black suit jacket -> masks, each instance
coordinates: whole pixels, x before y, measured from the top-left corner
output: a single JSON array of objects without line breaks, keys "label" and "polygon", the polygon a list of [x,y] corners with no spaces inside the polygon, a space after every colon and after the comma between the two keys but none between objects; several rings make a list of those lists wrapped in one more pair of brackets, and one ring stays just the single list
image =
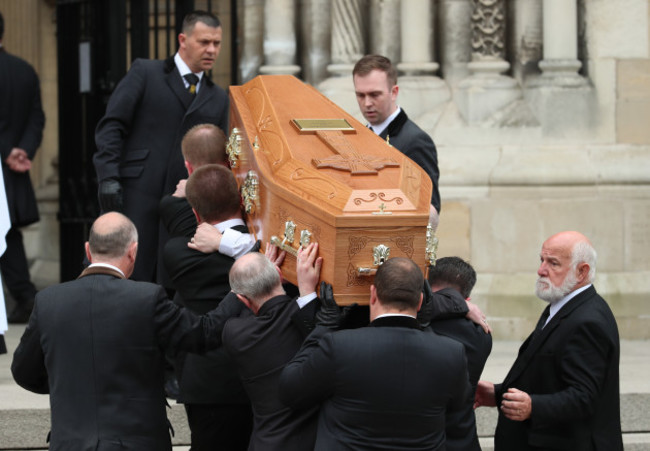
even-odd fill
[{"label": "black suit jacket", "polygon": [[396,117],[379,136],[384,139],[389,138],[389,144],[393,146],[419,165],[429,176],[433,185],[431,203],[440,213],[441,203],[439,191],[439,173],[437,157],[437,151],[434,143],[430,136],[408,118],[403,108]]},{"label": "black suit jacket", "polygon": [[[136,59],[111,96],[104,116],[97,125],[95,137],[97,147],[94,162],[99,182],[112,177],[121,180],[124,199],[124,212],[135,224],[139,233],[139,253],[132,279],[150,281],[156,280],[156,264],[160,263],[157,271],[162,270],[162,261],[157,259],[167,238],[166,233],[159,224],[158,205],[163,195],[173,192],[178,181],[187,175],[180,148],[181,139],[192,126],[203,123],[215,124],[226,132],[228,128],[228,98],[226,92],[204,76],[198,93],[194,99],[186,90],[172,57],[164,61]],[[159,272],[158,280],[164,283],[163,276]]]},{"label": "black suit jacket", "polygon": [[[460,411],[469,389],[464,349],[459,343],[420,328],[416,319],[408,317],[386,317],[377,319],[368,327],[329,333],[318,326],[308,338],[299,353],[286,367],[280,380],[280,394],[282,401],[294,408],[306,408],[321,405],[315,450],[366,450],[371,449],[398,450],[445,450],[445,418],[447,413]],[[466,429],[463,433],[470,434],[472,430]]]},{"label": "black suit jacket", "polygon": [[170,195],[166,195],[160,200],[159,209],[160,218],[165,229],[170,237],[181,236],[190,238],[195,234],[198,224],[192,208],[186,198],[182,197],[177,197]]},{"label": "black suit jacket", "polygon": [[[480,447],[477,434],[473,406],[477,383],[492,349],[492,334],[486,334],[481,327],[464,317],[438,319],[434,318],[429,326],[436,334],[448,337],[462,344],[465,350],[471,390],[468,395],[465,406],[464,412],[460,414],[449,422],[446,432],[447,438],[447,451],[480,451]],[[449,288],[445,288],[434,293],[434,302],[445,304],[453,300],[465,302],[461,294],[456,290]],[[472,430],[472,434],[468,435],[464,433],[466,428],[464,424],[469,424]],[[459,424],[464,425],[458,430]]]},{"label": "black suit jacket", "polygon": [[39,217],[35,195],[30,179],[29,172],[19,173],[12,171],[5,162],[14,147],[23,148],[32,161],[41,142],[45,119],[41,104],[39,81],[34,69],[25,61],[8,53],[0,47],[0,155],[11,223],[15,227],[22,227],[38,221]]},{"label": "black suit jacket", "polygon": [[119,273],[108,268],[90,267],[77,280],[46,288],[37,294],[33,312],[12,362],[12,373],[17,383],[31,392],[50,394],[51,414],[50,450],[123,450],[152,451],[171,450],[164,387],[164,350],[174,352],[179,349],[201,351],[219,346],[225,320],[241,313],[241,304],[235,299],[230,302],[222,302],[218,309],[203,317],[198,317],[167,299],[164,290],[157,285],[123,279]]},{"label": "black suit jacket", "polygon": [[[234,259],[218,252],[207,254],[188,248],[188,237],[178,236],[168,241],[164,249],[164,263],[176,291],[177,301],[196,313],[203,314],[217,307],[222,300],[230,291],[228,273],[234,263]],[[175,365],[180,391],[177,401],[190,404],[248,404],[248,399],[233,362],[223,349],[219,348],[203,355],[179,353]],[[249,232],[245,226],[235,226],[234,229],[243,233]]]},{"label": "black suit jacket", "polygon": [[256,316],[249,311],[238,318],[234,318],[227,323],[223,333],[223,344],[228,353],[233,357],[251,402],[254,416],[254,423],[249,450],[264,451],[298,451],[311,450],[314,444],[318,407],[314,406],[304,409],[293,410],[281,403],[278,397],[278,381],[285,364],[291,360],[299,349],[305,336],[304,322],[313,318],[316,301],[313,301],[300,310],[294,299],[286,295],[275,297],[265,302]]},{"label": "black suit jacket", "polygon": [[619,451],[623,450],[620,419],[619,380],[619,362],[620,352],[618,330],[613,314],[607,304],[591,286],[564,305],[544,328],[534,333],[522,344],[516,361],[502,384],[495,386],[497,405],[501,403],[503,394],[511,387],[527,392],[532,398],[532,414],[530,419],[523,422],[511,421],[500,414],[495,435],[495,450],[500,451],[523,451],[540,449],[582,451]]}]

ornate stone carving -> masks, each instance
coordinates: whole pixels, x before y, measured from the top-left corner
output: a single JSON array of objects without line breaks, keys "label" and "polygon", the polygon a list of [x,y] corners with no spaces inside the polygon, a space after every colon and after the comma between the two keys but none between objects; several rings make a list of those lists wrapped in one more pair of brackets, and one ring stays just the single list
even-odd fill
[{"label": "ornate stone carving", "polygon": [[473,6],[471,19],[472,39],[471,43],[473,53],[483,57],[505,58],[505,0],[472,0]]},{"label": "ornate stone carving", "polygon": [[332,0],[332,31],[331,56],[332,64],[328,65],[328,70],[333,74],[348,75],[351,71],[352,65],[365,54],[364,29],[363,15],[365,0]]}]

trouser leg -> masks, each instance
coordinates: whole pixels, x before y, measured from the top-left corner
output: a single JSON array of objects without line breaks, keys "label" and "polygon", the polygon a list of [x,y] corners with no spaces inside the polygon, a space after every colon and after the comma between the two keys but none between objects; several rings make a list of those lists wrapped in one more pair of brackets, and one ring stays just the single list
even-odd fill
[{"label": "trouser leg", "polygon": [[191,404],[185,406],[191,433],[191,451],[247,451],[249,440],[252,429],[252,412],[249,405],[213,405]]},{"label": "trouser leg", "polygon": [[4,254],[0,258],[0,268],[9,292],[17,304],[31,307],[33,301],[37,291],[30,278],[28,263],[24,247],[22,234],[18,228],[12,227],[6,235],[6,239],[7,247]]}]

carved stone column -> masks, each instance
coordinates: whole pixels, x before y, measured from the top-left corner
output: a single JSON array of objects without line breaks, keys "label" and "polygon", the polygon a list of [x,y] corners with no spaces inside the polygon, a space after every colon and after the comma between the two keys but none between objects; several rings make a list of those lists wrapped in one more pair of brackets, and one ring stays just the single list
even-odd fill
[{"label": "carved stone column", "polygon": [[467,66],[473,74],[461,82],[459,86],[458,107],[465,120],[471,125],[482,123],[495,113],[520,98],[521,93],[516,82],[513,78],[501,75],[509,69],[510,65],[505,59],[506,12],[505,0],[472,0],[471,28],[472,32],[471,46],[472,50],[472,60]]},{"label": "carved stone column", "polygon": [[327,78],[327,66],[330,62],[331,54],[330,50],[331,34],[331,16],[330,12],[331,6],[330,0],[301,0],[300,4],[301,18],[301,57],[303,72],[303,79],[307,82],[315,86]]},{"label": "carved stone column", "polygon": [[[378,54],[388,57],[393,63],[397,62],[400,56],[400,27],[400,11],[400,0],[370,0],[370,21],[369,25],[370,37],[370,51],[367,53]],[[428,0],[417,0],[423,6],[428,3]],[[424,30],[430,29],[429,23]]]},{"label": "carved stone column", "polygon": [[260,69],[261,74],[284,74],[295,75],[300,72],[300,66],[296,65],[297,48],[296,23],[296,6],[294,0],[267,0],[264,4],[264,51],[265,63]]},{"label": "carved stone column", "polygon": [[557,84],[583,86],[587,81],[577,74],[582,65],[577,56],[577,0],[543,0],[543,51],[544,59],[538,63],[545,77],[552,77]]},{"label": "carved stone column", "polygon": [[543,136],[570,138],[589,136],[594,125],[598,121],[596,96],[588,80],[577,73],[581,66],[581,62],[577,58],[578,25],[576,0],[543,0],[543,60],[538,63],[543,74],[527,81],[525,94],[526,100],[541,124]]},{"label": "carved stone column", "polygon": [[260,73],[260,68],[263,63],[264,48],[263,47],[264,25],[264,0],[244,0],[242,11],[242,23],[243,36],[242,51],[240,61],[240,70],[242,83],[246,83]]},{"label": "carved stone column", "polygon": [[366,29],[364,18],[367,13],[367,0],[331,0],[331,25],[332,29],[331,42],[331,53],[332,63],[326,68],[332,76],[321,83],[317,88],[328,98],[359,120],[363,120],[358,107],[354,93],[352,71],[355,63],[366,54],[366,45],[365,41]]},{"label": "carved stone column", "polygon": [[441,52],[439,60],[442,66],[442,76],[451,86],[470,75],[467,65],[471,60],[471,13],[472,9],[471,0],[439,0],[438,25],[440,29],[440,48]]},{"label": "carved stone column", "polygon": [[508,0],[509,21],[508,23],[511,28],[509,45],[513,53],[511,60],[513,76],[521,83],[529,76],[539,74],[538,64],[542,57],[542,43],[543,37],[542,28],[543,24],[542,19],[542,0]]},{"label": "carved stone column", "polygon": [[332,43],[331,47],[332,57],[332,63],[328,67],[328,71],[335,75],[350,75],[354,64],[365,54],[364,29],[365,31],[364,20],[366,1],[362,0],[334,0],[331,2],[332,12]]},{"label": "carved stone column", "polygon": [[479,75],[503,73],[509,69],[510,65],[505,59],[505,35],[506,21],[505,0],[473,0],[473,7],[471,21],[472,39],[471,43],[472,51],[472,61],[468,65],[469,69],[474,73]]},{"label": "carved stone column", "polygon": [[432,61],[434,44],[433,40],[434,32],[432,6],[430,0],[402,0],[401,7],[401,30],[400,34],[401,48],[401,60],[397,66],[399,70],[407,75],[432,74],[439,69],[438,63]]},{"label": "carved stone column", "polygon": [[433,38],[435,34],[434,17],[431,0],[401,0],[401,60],[397,65],[398,71],[405,73],[398,80],[400,88],[398,102],[408,113],[411,118],[422,125],[436,123],[443,109],[435,107],[448,101],[452,98],[448,85],[438,77],[433,75],[440,66],[432,60],[434,55],[434,45]]}]

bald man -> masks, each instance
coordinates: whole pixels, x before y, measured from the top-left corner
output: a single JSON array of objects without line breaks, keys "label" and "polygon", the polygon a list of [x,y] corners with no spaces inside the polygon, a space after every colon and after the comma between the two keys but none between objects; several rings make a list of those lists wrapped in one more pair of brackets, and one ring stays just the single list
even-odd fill
[{"label": "bald man", "polygon": [[234,296],[221,302],[218,308],[199,318],[167,299],[164,289],[158,285],[127,279],[133,272],[138,246],[136,227],[127,217],[119,213],[111,212],[101,216],[94,222],[85,246],[90,265],[76,280],[49,287],[38,293],[30,320],[14,356],[11,369],[16,382],[27,390],[50,395],[51,419],[50,450],[96,450],[171,451],[170,424],[166,415],[166,401],[163,386],[163,352],[181,349],[201,352],[219,345],[225,320],[240,313],[243,307]]},{"label": "bald man", "polygon": [[592,284],[595,275],[597,255],[589,240],[579,232],[569,231],[551,236],[542,246],[536,291],[537,296],[549,303],[533,332],[522,345],[515,363],[501,385],[479,380],[475,406],[499,406],[499,416],[495,437],[495,451],[560,450],[583,451],[623,451],[620,418],[619,395],[619,337],[616,321],[608,305],[598,294]]}]

